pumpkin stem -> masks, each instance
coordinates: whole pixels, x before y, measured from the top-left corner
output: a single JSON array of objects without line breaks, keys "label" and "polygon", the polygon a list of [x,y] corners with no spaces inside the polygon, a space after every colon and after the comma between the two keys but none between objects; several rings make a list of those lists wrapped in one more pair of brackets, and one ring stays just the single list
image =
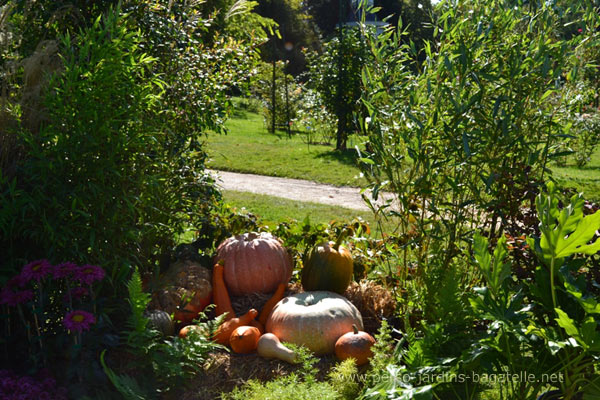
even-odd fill
[{"label": "pumpkin stem", "polygon": [[349,234],[351,232],[348,228],[344,228],[340,233],[337,238],[333,247],[336,251],[340,248],[339,247],[343,241]]},{"label": "pumpkin stem", "polygon": [[356,324],[354,324],[352,325],[354,334],[358,334],[358,332],[359,332],[357,327]]}]

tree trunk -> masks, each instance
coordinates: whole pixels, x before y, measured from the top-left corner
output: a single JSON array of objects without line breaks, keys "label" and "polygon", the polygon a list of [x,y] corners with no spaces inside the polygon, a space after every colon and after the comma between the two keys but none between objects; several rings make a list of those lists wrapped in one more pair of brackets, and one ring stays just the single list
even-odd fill
[{"label": "tree trunk", "polygon": [[345,110],[341,110],[338,114],[337,134],[336,141],[336,150],[342,150],[340,151],[346,150],[347,135],[346,128],[347,113]]}]

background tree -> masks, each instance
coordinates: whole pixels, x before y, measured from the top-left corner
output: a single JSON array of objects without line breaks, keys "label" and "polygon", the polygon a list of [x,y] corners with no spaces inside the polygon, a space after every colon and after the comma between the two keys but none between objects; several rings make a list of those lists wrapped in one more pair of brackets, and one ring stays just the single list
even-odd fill
[{"label": "background tree", "polygon": [[340,36],[332,39],[324,44],[322,54],[314,52],[309,55],[309,79],[308,86],[315,89],[319,94],[329,112],[337,116],[336,150],[345,150],[348,135],[358,130],[357,120],[364,112],[364,108],[359,100],[362,92],[361,69],[368,60],[369,55],[364,38],[359,29],[342,28]]},{"label": "background tree", "polygon": [[279,37],[272,36],[270,41],[264,44],[261,48],[262,59],[267,62],[271,62],[274,60],[288,60],[289,64],[286,68],[287,73],[297,76],[306,69],[306,63],[304,53],[302,49],[308,49],[315,50],[320,48],[320,42],[314,26],[308,14],[305,13],[301,0],[260,0],[256,8],[256,13],[262,16],[274,20],[279,26]]}]

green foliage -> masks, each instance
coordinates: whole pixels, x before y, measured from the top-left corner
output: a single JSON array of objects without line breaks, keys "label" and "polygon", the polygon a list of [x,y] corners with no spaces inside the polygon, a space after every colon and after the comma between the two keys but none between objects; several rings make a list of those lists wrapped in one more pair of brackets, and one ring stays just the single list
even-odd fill
[{"label": "green foliage", "polygon": [[[35,243],[36,252],[53,259],[77,259],[106,266],[113,281],[120,281],[127,273],[128,264],[136,264],[145,269],[159,262],[166,264],[177,237],[191,225],[199,229],[210,222],[208,217],[219,198],[209,175],[203,172],[205,157],[201,144],[202,132],[208,129],[221,130],[227,107],[224,89],[240,76],[239,72],[253,62],[253,56],[242,57],[238,50],[245,47],[246,43],[222,38],[204,46],[204,29],[195,29],[191,21],[201,22],[198,6],[175,4],[171,10],[166,3],[140,15],[148,4],[128,5],[130,13],[126,16],[112,10],[104,18],[98,17],[90,27],[72,36],[62,36],[60,47],[63,69],[54,75],[47,88],[37,88],[45,92],[45,124],[39,134],[23,130],[18,134],[26,153],[15,181],[2,190],[2,242],[10,252],[5,262],[17,262],[27,247],[21,243]],[[234,11],[226,20],[241,18],[248,9]],[[141,30],[129,28],[139,22]],[[206,27],[213,20],[204,20]],[[179,19],[171,17],[177,11]]]},{"label": "green foliage", "polygon": [[[127,329],[122,333],[126,336],[128,349],[135,357],[135,369],[140,372],[139,378],[118,374],[113,371],[102,361],[104,369],[113,384],[120,394],[127,398],[136,398],[141,392],[140,386],[151,397],[161,393],[180,390],[189,379],[202,370],[203,366],[210,352],[224,347],[215,343],[211,339],[218,327],[224,321],[224,315],[208,321],[198,323],[201,334],[196,331],[191,331],[186,338],[172,337],[162,339],[158,331],[151,329],[147,319],[143,313],[146,309],[150,300],[150,296],[143,292],[139,274],[136,269],[127,284],[129,295],[128,301],[131,311],[127,325]],[[207,320],[206,314],[200,313],[198,320]]]},{"label": "green foliage", "polygon": [[486,239],[479,234],[475,234],[473,250],[474,256],[486,280],[488,286],[494,294],[498,293],[502,284],[511,274],[510,263],[504,261],[507,256],[506,236],[502,236],[498,241],[494,253],[492,262],[487,247],[488,243]]},{"label": "green foliage", "polygon": [[133,346],[138,341],[139,337],[146,334],[148,325],[148,320],[144,315],[144,314],[151,299],[149,294],[145,293],[142,288],[142,283],[140,275],[136,268],[127,284],[128,296],[128,301],[131,312],[129,315],[127,323],[130,333],[128,336],[127,341],[128,345]]},{"label": "green foliage", "polygon": [[325,106],[323,99],[316,90],[304,87],[301,94],[300,106],[298,110],[298,123],[303,127],[306,132],[306,139],[307,144],[331,144],[335,139],[337,120],[335,114],[331,113]]},{"label": "green foliage", "polygon": [[[41,244],[51,259],[80,259],[105,265],[110,262],[109,274],[115,274],[125,260],[138,261],[150,259],[155,250],[152,245],[146,247],[144,242],[159,243],[172,233],[164,227],[144,225],[144,221],[151,220],[158,214],[153,206],[163,192],[156,190],[156,184],[167,176],[166,168],[156,161],[157,154],[147,153],[147,149],[159,142],[161,137],[155,130],[157,121],[152,118],[161,92],[159,79],[145,76],[155,60],[139,51],[139,35],[127,31],[116,10],[104,18],[98,18],[92,27],[74,38],[62,36],[63,71],[53,77],[45,103],[49,111],[48,121],[37,136],[22,132],[29,156],[19,183],[31,205],[17,217],[17,225],[12,233],[17,238],[25,238]],[[22,229],[33,225],[37,229]]]},{"label": "green foliage", "polygon": [[338,400],[345,399],[354,399],[359,385],[354,381],[357,371],[354,361],[348,360],[338,364],[329,372],[327,381],[317,381],[315,364],[317,360],[309,351],[302,347],[296,346],[290,346],[299,355],[302,366],[298,374],[294,372],[265,383],[253,380],[246,382],[243,388],[237,387],[233,392],[222,395],[224,399],[278,400],[282,399],[291,400],[334,399]]},{"label": "green foliage", "polygon": [[[375,347],[375,356],[362,398],[440,398],[447,399],[488,398],[487,388],[491,381],[483,382],[480,378],[504,379],[501,385],[495,385],[493,390],[499,398],[535,399],[541,390],[550,385],[559,388],[564,399],[574,399],[581,395],[593,397],[597,391],[599,372],[597,362],[600,352],[600,334],[598,330],[600,310],[598,295],[585,280],[585,269],[594,267],[586,255],[597,254],[595,233],[600,227],[599,213],[584,216],[582,196],[574,196],[563,208],[554,185],[549,184],[548,192],[536,197],[541,236],[527,240],[540,262],[533,281],[520,281],[511,276],[511,262],[505,238],[500,238],[490,255],[488,238],[475,234],[473,249],[474,262],[485,281],[485,286],[473,288],[466,303],[457,303],[470,315],[466,320],[468,328],[457,329],[456,319],[450,312],[447,319],[435,324],[422,323],[420,327],[412,328],[408,325],[391,358],[389,346]],[[522,379],[528,374],[536,379]]]},{"label": "green foliage", "polygon": [[[546,172],[546,163],[554,143],[561,140],[562,130],[554,111],[561,102],[560,78],[576,79],[569,73],[576,47],[585,45],[581,35],[568,39],[558,36],[566,18],[582,15],[586,18],[594,18],[589,10],[582,9],[583,3],[572,3],[564,9],[543,6],[539,10],[497,1],[475,2],[466,1],[453,6],[442,3],[438,6],[439,19],[435,21],[434,33],[435,41],[425,45],[427,60],[421,63],[410,44],[403,42],[403,32],[389,32],[370,44],[376,60],[363,73],[364,85],[368,90],[363,99],[370,113],[371,122],[364,125],[372,151],[364,156],[371,161],[364,164],[365,174],[372,179],[375,189],[383,185],[399,194],[402,204],[401,211],[407,231],[411,204],[416,202],[433,215],[434,223],[438,215],[454,215],[444,229],[455,236],[470,216],[468,205],[474,204],[495,214],[487,220],[493,230],[499,218],[504,223],[511,216],[512,204],[519,204],[525,197],[516,189],[529,184],[530,177],[541,178]],[[509,196],[502,195],[510,185],[514,188]],[[449,243],[457,242],[453,236]]]},{"label": "green foliage", "polygon": [[104,359],[106,350],[101,353],[100,360],[104,372],[122,397],[126,400],[143,400],[148,398],[148,394],[141,388],[135,378],[125,374],[121,374],[117,375],[114,371],[107,366]]},{"label": "green foliage", "polygon": [[342,399],[349,400],[354,400],[356,399],[360,389],[360,385],[355,379],[358,372],[356,365],[353,359],[347,359],[336,365],[328,374],[328,378],[330,385],[338,391]]},{"label": "green foliage", "polygon": [[[253,79],[251,90],[253,96],[261,101],[264,106],[262,107],[263,123],[269,130],[273,129],[272,125],[273,112],[275,112],[275,130],[285,130],[289,122],[291,129],[296,127],[292,124],[295,122],[299,105],[299,95],[302,89],[296,83],[292,76],[285,71],[285,64],[281,62],[275,63],[275,81],[273,81],[273,65],[264,62],[259,64],[256,75]],[[275,102],[273,106],[273,89],[275,89]]]},{"label": "green foliage", "polygon": [[304,48],[314,49],[319,48],[320,42],[313,22],[309,16],[305,13],[305,3],[299,0],[259,0],[256,12],[262,16],[272,19],[278,24],[279,28],[278,32],[272,36],[269,42],[264,44],[261,48],[261,55],[263,60],[270,63],[274,60],[286,60],[290,62],[286,67],[286,73],[297,76],[305,70],[305,58],[303,52]]},{"label": "green foliage", "polygon": [[302,380],[296,375],[292,373],[284,377],[265,383],[258,381],[248,381],[243,389],[236,388],[232,393],[221,396],[225,399],[238,400],[246,399],[249,400],[306,400],[321,399],[332,400],[341,398],[339,394],[326,382],[306,382]]},{"label": "green foliage", "polygon": [[[426,59],[422,60],[416,45],[407,39],[407,30],[390,30],[376,38],[366,36],[373,59],[362,71],[364,94],[362,99],[370,117],[359,121],[368,141],[361,155],[361,168],[376,198],[379,191],[388,190],[397,194],[397,203],[375,207],[379,213],[396,217],[403,237],[401,261],[405,270],[417,270],[417,287],[421,287],[418,299],[429,322],[439,322],[437,291],[454,266],[461,266],[471,250],[473,227],[489,231],[488,236],[494,238],[507,226],[515,226],[526,200],[532,201],[540,180],[548,174],[548,160],[555,156],[556,144],[564,140],[565,130],[557,111],[567,100],[563,83],[578,80],[576,55],[594,41],[594,34],[563,35],[564,22],[598,27],[597,16],[587,2],[573,2],[531,7],[513,2],[490,1],[439,2],[433,24],[433,40],[424,44]],[[487,271],[489,280],[495,291],[507,272],[507,267],[499,264]],[[478,278],[466,267],[457,293],[466,293]]]},{"label": "green foliage", "polygon": [[339,35],[324,44],[322,52],[315,52],[307,54],[309,70],[308,74],[309,78],[307,85],[318,92],[320,100],[329,113],[336,116],[337,131],[336,150],[345,150],[348,136],[358,130],[357,118],[361,119],[366,114],[359,100],[362,92],[361,69],[369,62],[370,57],[364,37],[365,33],[357,29],[343,28],[339,30]]}]

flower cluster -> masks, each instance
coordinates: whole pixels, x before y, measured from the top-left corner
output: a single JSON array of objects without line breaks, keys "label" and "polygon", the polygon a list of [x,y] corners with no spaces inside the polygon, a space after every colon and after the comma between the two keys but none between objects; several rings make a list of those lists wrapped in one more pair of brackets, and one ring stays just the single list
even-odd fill
[{"label": "flower cluster", "polygon": [[[72,262],[64,262],[53,266],[48,260],[42,259],[27,263],[18,275],[9,280],[5,286],[0,290],[0,305],[5,305],[13,307],[28,303],[37,304],[43,304],[42,299],[48,298],[53,300],[62,299],[63,304],[62,308],[68,311],[62,319],[62,323],[68,331],[78,333],[89,330],[91,325],[95,323],[96,319],[94,315],[84,310],[73,310],[73,301],[80,301],[87,296],[94,298],[92,285],[105,277],[105,271],[99,266],[87,264],[80,266]],[[36,320],[36,329],[38,328]]]},{"label": "flower cluster", "polygon": [[[33,300],[33,290],[23,289],[29,282],[35,282],[39,284],[47,278],[55,280],[67,280],[79,284],[91,285],[95,282],[102,280],[105,276],[105,272],[101,267],[87,264],[82,266],[79,266],[71,262],[66,262],[56,265],[52,265],[48,260],[40,259],[29,263],[24,266],[21,273],[9,280],[4,288],[0,289],[0,304],[5,304],[10,306],[14,306]],[[90,293],[84,288],[80,287],[75,287],[71,292],[72,298],[78,299]]]},{"label": "flower cluster", "polygon": [[49,376],[40,376],[35,378],[28,376],[19,376],[7,370],[0,370],[0,398],[7,400],[67,400],[67,390],[62,387],[58,387],[55,379]]}]

